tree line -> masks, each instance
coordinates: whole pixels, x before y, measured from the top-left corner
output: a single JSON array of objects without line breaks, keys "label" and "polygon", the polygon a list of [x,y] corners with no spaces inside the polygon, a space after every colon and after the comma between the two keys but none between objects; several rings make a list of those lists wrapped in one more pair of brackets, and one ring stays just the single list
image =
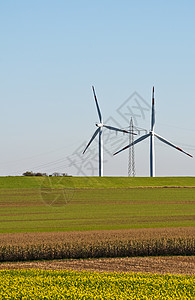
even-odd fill
[{"label": "tree line", "polygon": [[37,176],[48,177],[46,176],[53,177],[58,177],[63,176],[61,177],[71,176],[66,173],[63,173],[55,172],[51,174],[48,175],[47,173],[37,172],[27,171],[25,172],[21,175],[26,176]]}]

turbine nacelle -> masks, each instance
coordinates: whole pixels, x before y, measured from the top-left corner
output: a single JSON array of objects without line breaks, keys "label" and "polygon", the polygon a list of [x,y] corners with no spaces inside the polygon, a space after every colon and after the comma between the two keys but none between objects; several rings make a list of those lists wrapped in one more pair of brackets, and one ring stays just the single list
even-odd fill
[{"label": "turbine nacelle", "polygon": [[98,128],[102,128],[104,126],[103,123],[97,123],[95,124]]}]

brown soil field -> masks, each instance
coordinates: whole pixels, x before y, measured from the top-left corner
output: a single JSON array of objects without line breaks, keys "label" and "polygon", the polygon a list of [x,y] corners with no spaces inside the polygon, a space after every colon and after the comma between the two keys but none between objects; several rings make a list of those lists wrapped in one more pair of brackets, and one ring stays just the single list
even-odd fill
[{"label": "brown soil field", "polygon": [[[0,263],[0,269],[25,269],[34,268],[52,270],[59,270],[63,269],[81,271],[81,270],[103,272],[144,272],[164,274],[168,273],[173,274],[178,274],[195,275],[195,256],[159,256],[137,257],[96,258],[84,259],[67,259],[49,260],[18,262],[4,262]],[[191,227],[181,227],[177,228],[152,228],[120,230],[83,231],[78,232],[59,232],[15,233],[0,234],[0,246],[13,246],[38,245],[58,245],[67,241],[73,245],[78,243],[84,247],[90,244],[92,245],[98,242],[108,241],[110,243],[114,243],[118,240],[122,241],[133,240],[137,241],[159,239],[161,238],[168,239],[172,238],[177,239],[194,239],[195,235],[195,228]]]},{"label": "brown soil field", "polygon": [[85,271],[108,272],[129,272],[127,273],[136,272],[148,273],[163,274],[174,274],[191,275],[195,275],[195,256],[184,257],[182,256],[177,256],[175,257],[138,257],[118,258],[114,258],[86,259],[72,260],[74,259],[66,260],[40,261],[31,262],[1,263],[0,265],[0,269],[31,269],[56,270],[66,270]]},{"label": "brown soil field", "polygon": [[84,244],[88,243],[92,243],[98,241],[103,241],[107,240],[112,241],[119,240],[123,241],[128,240],[146,240],[164,238],[195,238],[195,227],[178,227],[174,228],[168,227],[170,228],[153,228],[133,229],[111,230],[82,231],[50,232],[11,233],[4,233],[0,234],[0,245],[15,245],[34,244],[34,245],[42,243],[47,244],[47,243],[52,244],[60,243],[68,241],[73,243],[76,241],[83,242]]}]

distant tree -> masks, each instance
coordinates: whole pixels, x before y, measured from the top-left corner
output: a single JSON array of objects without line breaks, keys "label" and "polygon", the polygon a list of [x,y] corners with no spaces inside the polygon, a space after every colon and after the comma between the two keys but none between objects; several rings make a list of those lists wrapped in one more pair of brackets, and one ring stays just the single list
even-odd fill
[{"label": "distant tree", "polygon": [[63,173],[55,172],[51,175],[48,176],[61,177],[68,177],[69,176],[68,173]]},{"label": "distant tree", "polygon": [[27,171],[23,173],[23,176],[34,176],[34,173],[31,171]]},{"label": "distant tree", "polygon": [[31,171],[25,171],[27,172],[23,173],[23,176],[48,176],[47,173],[42,173],[40,172],[34,173]]},{"label": "distant tree", "polygon": [[56,172],[55,171],[52,175],[52,176],[57,177],[61,176],[60,173]]},{"label": "distant tree", "polygon": [[37,172],[38,173],[34,173],[34,176],[43,176],[43,173]]}]

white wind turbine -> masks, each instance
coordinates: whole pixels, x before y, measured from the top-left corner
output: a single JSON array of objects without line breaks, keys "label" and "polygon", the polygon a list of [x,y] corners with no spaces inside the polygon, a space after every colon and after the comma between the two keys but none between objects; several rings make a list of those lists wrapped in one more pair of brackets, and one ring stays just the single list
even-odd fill
[{"label": "white wind turbine", "polygon": [[99,135],[99,176],[102,177],[103,175],[103,139],[102,137],[103,127],[107,128],[107,129],[121,132],[126,133],[130,133],[130,131],[128,131],[121,129],[113,127],[103,124],[103,121],[100,109],[98,103],[96,95],[94,86],[92,86],[93,93],[96,105],[99,118],[100,123],[96,123],[96,125],[98,128],[93,135],[83,152],[83,154],[85,153],[87,149],[90,145],[97,135],[98,133]]},{"label": "white wind turbine", "polygon": [[132,143],[128,145],[120,150],[114,153],[113,155],[115,155],[124,150],[140,142],[149,137],[150,137],[150,177],[155,177],[155,160],[154,141],[154,137],[156,137],[162,142],[178,150],[191,157],[193,156],[191,155],[180,148],[176,146],[167,140],[160,136],[154,132],[155,120],[155,116],[154,97],[154,88],[153,86],[152,99],[152,105],[151,124],[151,130],[149,133],[142,136],[136,140]]}]

